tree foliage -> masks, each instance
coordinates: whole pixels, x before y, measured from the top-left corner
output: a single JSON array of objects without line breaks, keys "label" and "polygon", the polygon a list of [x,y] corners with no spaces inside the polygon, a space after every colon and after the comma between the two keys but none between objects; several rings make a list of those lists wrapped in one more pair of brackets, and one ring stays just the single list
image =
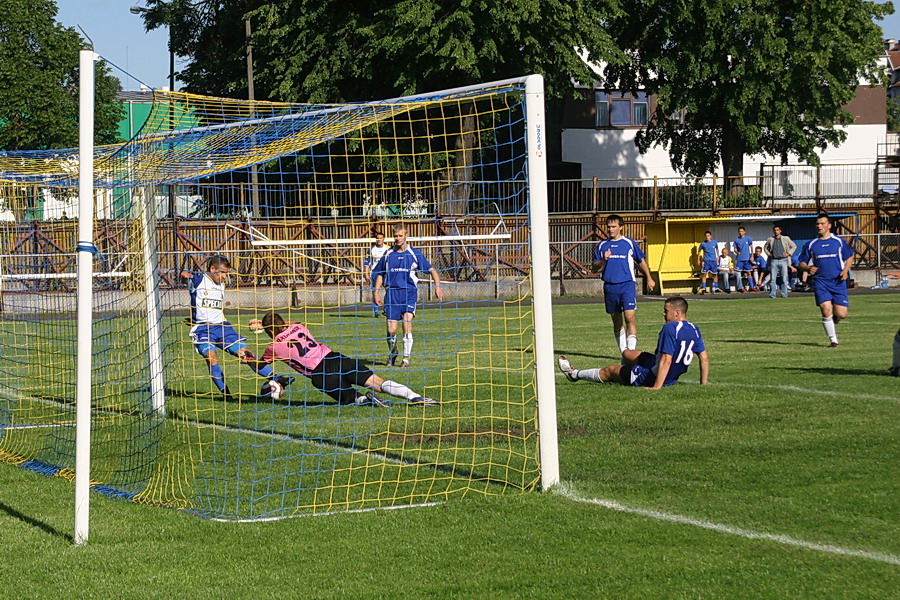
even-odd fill
[{"label": "tree foliage", "polygon": [[171,25],[174,52],[188,60],[178,77],[190,92],[240,96],[247,88],[246,79],[244,18],[252,22],[256,97],[287,101],[332,102],[375,99],[524,75],[535,72],[545,74],[550,92],[560,96],[571,87],[572,78],[590,81],[591,73],[573,50],[579,46],[589,50],[592,58],[608,60],[618,54],[607,33],[599,26],[601,18],[614,14],[615,0],[523,0],[447,2],[442,0],[386,0],[377,4],[353,0],[148,0],[145,26],[149,29]]},{"label": "tree foliage", "polygon": [[[0,0],[0,120],[0,150],[28,150],[75,147],[78,143],[78,111],[79,51],[85,46],[82,38],[74,29],[64,27],[55,21],[57,6],[53,0]],[[120,86],[118,79],[111,76],[103,63],[96,63],[95,120],[95,143],[104,144],[116,141],[116,131],[124,110],[115,98]]]},{"label": "tree foliage", "polygon": [[[787,161],[790,154],[818,165],[818,152],[828,145],[838,145],[847,135],[838,126],[852,123],[852,116],[841,107],[853,98],[860,76],[871,81],[881,81],[877,58],[882,54],[881,29],[872,19],[893,12],[891,4],[853,0],[806,2],[795,0],[622,0],[624,14],[610,20],[607,29],[630,58],[605,70],[609,87],[630,90],[642,88],[657,96],[657,105],[648,127],[637,134],[637,145],[643,153],[655,144],[668,147],[673,168],[698,177],[716,171],[720,160],[727,176],[742,175],[743,154],[770,154]],[[684,125],[671,117],[683,110]]]}]

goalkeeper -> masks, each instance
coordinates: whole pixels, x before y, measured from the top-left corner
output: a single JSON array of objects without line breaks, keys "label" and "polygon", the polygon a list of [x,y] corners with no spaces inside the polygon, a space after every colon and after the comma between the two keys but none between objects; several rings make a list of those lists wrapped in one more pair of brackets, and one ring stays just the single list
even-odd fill
[{"label": "goalkeeper", "polygon": [[[263,330],[274,340],[266,349],[262,359],[256,359],[259,363],[267,366],[276,360],[284,361],[296,371],[308,377],[314,386],[341,404],[370,404],[378,406],[389,406],[389,402],[379,399],[374,392],[383,392],[395,397],[407,400],[410,404],[433,405],[440,403],[436,400],[418,395],[405,385],[379,377],[358,359],[348,357],[316,341],[308,329],[302,324],[285,321],[278,313],[273,312],[265,315],[262,321]],[[267,382],[262,391],[263,396],[271,391]],[[359,393],[354,386],[367,388],[367,392]]]}]

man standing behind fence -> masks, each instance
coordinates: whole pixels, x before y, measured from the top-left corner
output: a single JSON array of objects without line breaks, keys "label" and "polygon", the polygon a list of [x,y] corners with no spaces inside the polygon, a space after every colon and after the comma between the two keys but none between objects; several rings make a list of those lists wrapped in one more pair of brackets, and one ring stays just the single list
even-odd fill
[{"label": "man standing behind fence", "polygon": [[[788,297],[789,268],[792,256],[797,246],[788,236],[782,235],[782,228],[776,225],[773,229],[773,236],[768,238],[764,246],[764,252],[769,256],[769,267],[771,276],[770,287],[770,298],[776,298],[776,289],[780,287],[782,298]],[[779,275],[782,283],[778,285]]]},{"label": "man standing behind fence", "polygon": [[592,272],[601,271],[601,277],[604,282],[604,296],[606,312],[611,315],[615,338],[620,351],[637,348],[637,331],[635,315],[636,306],[635,271],[633,265],[638,264],[646,279],[648,289],[653,291],[655,284],[644,256],[636,241],[623,235],[623,219],[617,215],[609,215],[606,220],[609,238],[596,245],[592,266]]}]

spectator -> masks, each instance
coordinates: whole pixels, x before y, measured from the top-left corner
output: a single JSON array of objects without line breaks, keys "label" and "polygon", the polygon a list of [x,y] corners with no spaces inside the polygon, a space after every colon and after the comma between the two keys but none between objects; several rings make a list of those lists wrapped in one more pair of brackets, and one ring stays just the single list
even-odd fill
[{"label": "spectator", "polygon": [[767,275],[767,263],[766,259],[762,254],[762,247],[756,246],[751,260],[753,283],[752,291],[759,291],[765,286],[766,282],[764,279]]},{"label": "spectator", "polygon": [[720,287],[726,293],[731,293],[729,276],[734,273],[734,262],[730,254],[728,247],[727,246],[722,248],[721,255],[718,261],[718,274],[721,280]]},{"label": "spectator", "polygon": [[770,298],[776,298],[776,289],[780,275],[781,281],[780,288],[783,299],[788,296],[789,268],[796,273],[796,266],[791,264],[791,259],[796,249],[796,244],[787,236],[783,235],[781,227],[776,225],[773,229],[773,236],[768,238],[765,244],[764,249],[769,258],[769,266],[771,277]]}]

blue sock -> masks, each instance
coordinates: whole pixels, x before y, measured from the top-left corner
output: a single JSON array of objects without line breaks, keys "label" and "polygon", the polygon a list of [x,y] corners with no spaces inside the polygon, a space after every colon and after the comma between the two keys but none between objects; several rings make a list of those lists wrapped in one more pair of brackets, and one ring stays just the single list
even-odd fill
[{"label": "blue sock", "polygon": [[274,371],[270,365],[265,365],[258,369],[257,369],[252,365],[249,366],[256,371],[259,375],[266,378],[270,378],[274,375]]},{"label": "blue sock", "polygon": [[210,373],[212,380],[217,387],[221,392],[225,392],[225,384],[224,375],[221,366],[217,364],[210,366]]}]

